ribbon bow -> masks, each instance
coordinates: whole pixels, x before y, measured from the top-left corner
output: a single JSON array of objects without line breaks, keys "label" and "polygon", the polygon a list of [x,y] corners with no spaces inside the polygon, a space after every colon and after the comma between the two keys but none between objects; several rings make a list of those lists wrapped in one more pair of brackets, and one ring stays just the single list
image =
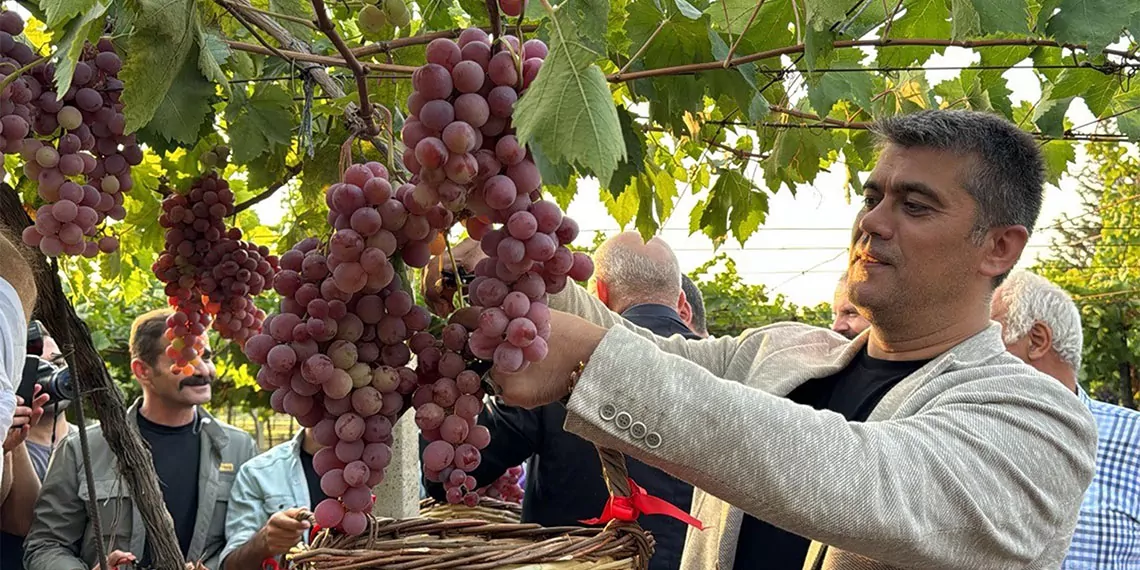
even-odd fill
[{"label": "ribbon bow", "polygon": [[634,522],[641,514],[656,515],[664,515],[683,522],[700,530],[704,530],[702,522],[668,502],[660,498],[651,495],[635,483],[631,478],[627,478],[630,487],[631,497],[620,497],[610,496],[600,517],[581,521],[583,524],[590,525],[602,524],[614,520]]}]

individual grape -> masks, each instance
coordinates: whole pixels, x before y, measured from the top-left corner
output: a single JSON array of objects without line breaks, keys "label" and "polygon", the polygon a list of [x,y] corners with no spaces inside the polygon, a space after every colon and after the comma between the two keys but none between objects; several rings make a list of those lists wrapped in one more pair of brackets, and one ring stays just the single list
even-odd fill
[{"label": "individual grape", "polygon": [[521,349],[508,343],[503,343],[496,348],[493,355],[494,367],[499,370],[506,373],[513,373],[519,371],[522,367],[524,363],[524,357]]},{"label": "individual grape", "polygon": [[345,464],[336,458],[335,451],[332,447],[328,447],[318,450],[313,456],[313,465],[315,470],[319,475],[335,469],[343,469]]},{"label": "individual grape", "polygon": [[448,39],[442,38],[438,38],[430,42],[426,48],[425,57],[429,63],[439,65],[451,71],[462,59],[460,48],[456,43]]},{"label": "individual grape", "polygon": [[442,133],[442,140],[450,152],[460,154],[472,152],[476,149],[478,133],[470,124],[460,121],[455,121],[446,126]]},{"label": "individual grape", "polygon": [[477,28],[468,28],[461,31],[456,41],[461,48],[471,43],[480,43],[489,45],[490,41],[489,35],[481,29]]},{"label": "individual grape", "polygon": [[472,61],[468,60],[457,63],[451,71],[452,78],[455,89],[462,93],[476,93],[483,87],[486,78],[486,74],[482,65],[477,61]]},{"label": "individual grape", "polygon": [[[514,88],[501,85],[492,89],[487,96],[486,103],[489,113],[495,117],[502,118],[511,118],[513,111],[513,107],[518,99],[518,95]],[[492,133],[483,132],[490,136]]]},{"label": "individual grape", "polygon": [[371,508],[372,504],[371,488],[360,486],[349,488],[342,497],[342,501],[348,511],[359,513],[367,511]]},{"label": "individual grape", "polygon": [[424,468],[439,471],[451,465],[455,457],[456,448],[451,444],[445,441],[439,440],[430,443],[425,447],[422,457]]},{"label": "individual grape", "polygon": [[513,86],[517,84],[519,79],[514,58],[510,52],[504,50],[493,55],[488,65],[487,74],[488,78],[496,85],[501,86]]},{"label": "individual grape", "polygon": [[456,98],[453,108],[453,114],[454,120],[465,122],[476,128],[482,127],[487,123],[491,113],[488,100],[481,95],[474,93],[466,93]]},{"label": "individual grape", "polygon": [[382,471],[390,464],[392,455],[391,449],[388,445],[381,443],[370,443],[365,446],[361,459],[370,470],[375,471]]},{"label": "individual grape", "polygon": [[428,402],[417,407],[415,417],[416,424],[423,430],[430,430],[439,428],[444,420],[446,414],[443,408],[431,402]]},{"label": "individual grape", "polygon": [[435,131],[441,131],[455,119],[455,110],[451,103],[445,100],[439,99],[426,102],[418,115],[417,115],[424,126]]},{"label": "individual grape", "polygon": [[320,486],[322,491],[329,497],[338,497],[342,496],[349,486],[345,479],[345,475],[344,470],[339,468],[327,471],[320,477]]},{"label": "individual grape", "polygon": [[266,360],[267,365],[273,370],[280,372],[287,372],[292,369],[296,362],[296,355],[292,348],[287,345],[278,345],[269,351]]},{"label": "individual grape", "polygon": [[548,46],[541,40],[534,38],[526,41],[523,45],[523,57],[526,59],[536,58],[541,60],[546,58],[548,54]]},{"label": "individual grape", "polygon": [[542,66],[543,60],[538,58],[531,58],[524,61],[522,65],[522,88],[526,90],[537,77]]},{"label": "individual grape", "polygon": [[[538,225],[537,232],[550,234],[560,227],[563,217],[561,209],[554,203],[543,199],[532,204],[529,210],[536,219]],[[560,240],[564,243],[568,243],[568,241]]]},{"label": "individual grape", "polygon": [[453,460],[456,467],[465,471],[470,472],[477,468],[481,461],[481,455],[478,449],[474,446],[470,444],[465,443],[455,447]]},{"label": "individual grape", "polygon": [[359,415],[348,413],[339,417],[336,422],[336,432],[339,438],[343,441],[356,441],[362,437],[364,430],[364,421]]},{"label": "individual grape", "polygon": [[496,156],[502,164],[512,166],[521,163],[526,157],[526,151],[518,142],[514,135],[507,135],[500,138],[496,143],[495,150]]},{"label": "individual grape", "polygon": [[568,277],[577,281],[585,281],[589,279],[593,272],[594,266],[590,257],[580,252],[573,253],[573,263],[567,274]]},{"label": "individual grape", "polygon": [[413,89],[419,93],[429,101],[444,99],[451,94],[453,87],[452,77],[448,68],[436,63],[430,63],[419,68],[413,73],[412,80]]},{"label": "individual grape", "polygon": [[415,151],[416,158],[421,166],[429,168],[441,168],[446,163],[449,156],[448,150],[445,144],[440,139],[433,137],[422,139],[416,146]]},{"label": "individual grape", "polygon": [[503,209],[509,207],[514,201],[518,193],[515,184],[512,179],[502,175],[495,175],[488,179],[483,187],[484,197],[487,204],[493,208],[498,209]]},{"label": "individual grape", "polygon": [[541,176],[537,167],[533,161],[529,160],[524,160],[516,164],[507,167],[507,175],[514,183],[519,194],[528,194],[534,190],[538,190],[541,185]]},{"label": "individual grape", "polygon": [[348,441],[340,440],[334,447],[334,451],[338,459],[346,464],[358,460],[361,456],[366,443],[361,439],[353,441]]},{"label": "individual grape", "polygon": [[520,348],[525,348],[532,344],[537,336],[537,330],[535,326],[529,319],[523,318],[515,318],[509,324],[506,331],[506,340],[514,346]]},{"label": "individual grape", "polygon": [[482,449],[489,445],[491,437],[489,430],[484,426],[478,425],[470,428],[466,443],[470,444],[478,449]]},{"label": "individual grape", "polygon": [[362,461],[357,460],[348,464],[344,469],[344,480],[349,486],[356,487],[364,486],[370,474],[368,466]]},{"label": "individual grape", "polygon": [[336,499],[328,498],[321,501],[314,510],[314,517],[317,524],[324,528],[334,528],[340,525],[346,513],[343,505]]}]

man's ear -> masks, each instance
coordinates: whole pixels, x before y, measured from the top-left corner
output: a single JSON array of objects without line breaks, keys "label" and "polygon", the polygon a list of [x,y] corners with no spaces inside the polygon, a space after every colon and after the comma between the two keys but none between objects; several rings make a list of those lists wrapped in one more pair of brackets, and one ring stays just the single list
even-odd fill
[{"label": "man's ear", "polygon": [[139,359],[136,358],[131,360],[130,365],[131,370],[137,381],[143,386],[152,386],[154,369]]},{"label": "man's ear", "polygon": [[1052,349],[1052,331],[1045,323],[1038,321],[1033,324],[1027,335],[1029,339],[1028,355],[1031,360],[1037,360],[1042,358],[1048,354]]},{"label": "man's ear", "polygon": [[991,278],[1006,274],[1012,270],[1022,255],[1028,239],[1028,231],[1024,226],[1018,225],[993,228],[987,234],[985,245],[985,254],[979,271],[984,275]]},{"label": "man's ear", "polygon": [[692,323],[692,305],[688,302],[686,294],[682,291],[679,296],[677,304],[677,310],[681,320],[691,327]]}]

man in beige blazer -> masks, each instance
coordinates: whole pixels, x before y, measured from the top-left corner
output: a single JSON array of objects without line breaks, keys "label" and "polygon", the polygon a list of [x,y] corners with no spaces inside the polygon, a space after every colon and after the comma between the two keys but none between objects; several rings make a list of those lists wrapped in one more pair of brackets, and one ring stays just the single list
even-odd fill
[{"label": "man in beige blazer", "polygon": [[1094,465],[1097,432],[1091,415],[1071,391],[1006,352],[999,325],[989,320],[992,291],[1016,264],[1039,214],[1043,191],[1043,163],[1035,140],[1005,120],[989,114],[959,111],[928,111],[884,120],[875,126],[883,149],[866,183],[850,259],[848,293],[872,328],[851,342],[832,331],[796,323],[777,324],[730,337],[699,340],[660,338],[617,317],[576,285],[551,296],[552,320],[549,358],[516,375],[490,374],[508,404],[536,407],[568,396],[566,430],[665,470],[697,487],[691,510],[708,528],[689,531],[682,567],[693,570],[770,568],[769,552],[809,569],[1057,569],[1063,560]]}]

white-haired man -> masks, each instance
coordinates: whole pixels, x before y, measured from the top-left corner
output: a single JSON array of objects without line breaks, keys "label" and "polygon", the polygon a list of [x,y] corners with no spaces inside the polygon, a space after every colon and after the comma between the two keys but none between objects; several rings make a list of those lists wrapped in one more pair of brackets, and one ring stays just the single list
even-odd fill
[{"label": "white-haired man", "polygon": [[1027,272],[1013,273],[995,292],[991,316],[1003,326],[1003,337],[1009,351],[1037,369],[1055,378],[1078,395],[1089,408],[1098,425],[1098,447],[1095,475],[1082,503],[1079,519],[1063,569],[1116,570],[1140,568],[1140,501],[1135,492],[1140,486],[1140,413],[1118,406],[1090,399],[1076,383],[1081,364],[1083,332],[1078,308],[1066,292],[1043,277]]}]

